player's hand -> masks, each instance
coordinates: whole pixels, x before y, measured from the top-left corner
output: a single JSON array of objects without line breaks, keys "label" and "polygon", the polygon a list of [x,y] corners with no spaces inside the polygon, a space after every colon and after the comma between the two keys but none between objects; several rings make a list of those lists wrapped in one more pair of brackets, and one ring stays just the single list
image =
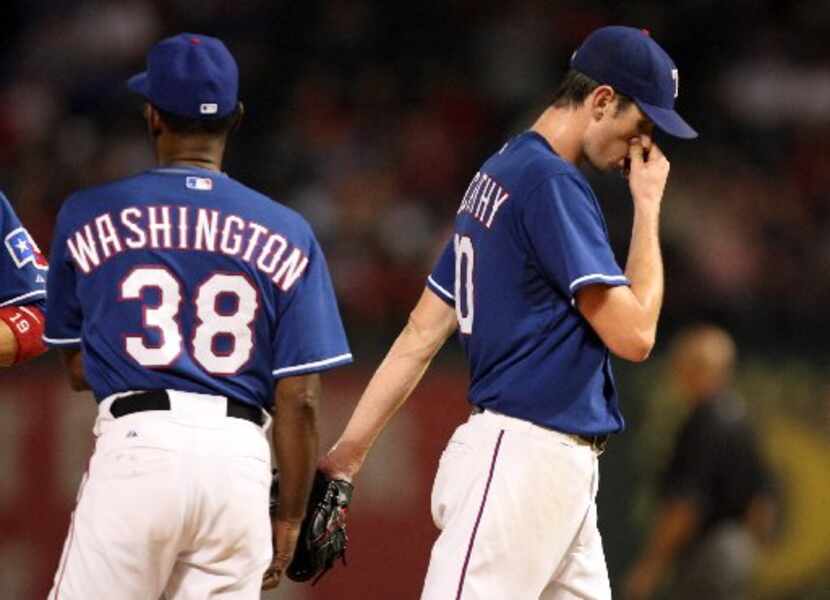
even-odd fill
[{"label": "player's hand", "polygon": [[629,187],[635,203],[657,208],[660,204],[666,184],[670,166],[669,162],[660,149],[648,135],[642,135],[630,141],[628,159],[630,171],[628,175]]},{"label": "player's hand", "polygon": [[351,483],[361,467],[366,455],[366,451],[359,448],[353,444],[341,441],[334,445],[326,455],[321,458],[318,464],[318,469],[322,472],[329,478],[333,480],[341,479]]},{"label": "player's hand", "polygon": [[262,590],[269,590],[277,587],[283,574],[293,558],[301,526],[303,520],[286,520],[274,519],[272,525],[273,559],[263,577]]}]

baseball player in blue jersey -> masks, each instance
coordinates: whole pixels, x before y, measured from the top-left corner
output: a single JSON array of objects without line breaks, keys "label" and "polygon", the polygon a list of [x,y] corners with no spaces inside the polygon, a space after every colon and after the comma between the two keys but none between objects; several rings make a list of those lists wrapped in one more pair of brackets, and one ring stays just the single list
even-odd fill
[{"label": "baseball player in blue jersey", "polygon": [[[433,548],[422,599],[609,599],[611,592],[596,516],[598,460],[609,434],[621,431],[624,424],[618,404],[608,351],[630,361],[644,361],[653,346],[663,293],[663,273],[658,234],[658,216],[670,164],[652,139],[653,127],[683,139],[697,136],[674,110],[678,81],[676,65],[647,33],[624,27],[606,27],[593,32],[571,58],[571,66],[551,105],[528,131],[510,140],[476,172],[461,200],[452,234],[407,324],[368,385],[340,440],[321,462],[321,468],[331,476],[354,477],[379,432],[410,393],[447,337],[457,330],[470,366],[472,417],[455,431],[441,458],[432,493],[432,516],[441,532]],[[603,171],[626,171],[634,206],[634,224],[625,271],[619,267],[611,250],[602,213],[591,186],[575,165],[586,162]]]},{"label": "baseball player in blue jersey", "polygon": [[46,320],[44,315],[48,264],[30,234],[22,225],[6,197],[0,192],[0,234],[3,240],[2,257],[0,261],[0,366],[6,367],[21,363],[44,352],[46,348],[41,338]]},{"label": "baseball player in blue jersey", "polygon": [[[316,406],[320,396],[319,371],[352,362],[324,257],[308,224],[299,215],[220,172],[227,136],[240,119],[237,64],[221,41],[204,35],[182,34],[159,42],[148,54],[147,71],[130,79],[128,88],[146,98],[145,113],[159,168],[77,193],[66,200],[58,216],[51,254],[45,342],[63,350],[75,388],[90,387],[98,404],[95,450],[81,488],[50,599],[151,599],[259,598],[261,585],[274,586],[293,553],[317,460]],[[272,466],[266,433],[273,409],[273,446],[281,472],[279,511],[273,528],[267,511]]]}]

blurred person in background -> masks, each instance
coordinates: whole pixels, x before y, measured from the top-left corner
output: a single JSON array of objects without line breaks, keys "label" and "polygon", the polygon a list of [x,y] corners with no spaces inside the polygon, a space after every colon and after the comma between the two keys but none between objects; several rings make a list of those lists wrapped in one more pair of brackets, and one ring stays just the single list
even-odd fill
[{"label": "blurred person in background", "polygon": [[48,265],[28,231],[22,225],[6,197],[0,192],[0,234],[3,240],[0,262],[0,367],[10,367],[42,354],[47,349],[41,337],[44,329],[45,319],[46,276]]},{"label": "blurred person in background", "polygon": [[672,455],[660,483],[661,500],[653,529],[643,552],[629,573],[625,589],[625,600],[645,600],[654,596],[659,586],[674,566],[674,577],[670,597],[674,600],[740,600],[747,597],[759,543],[768,537],[772,526],[773,510],[769,473],[761,454],[745,406],[732,390],[736,353],[735,343],[728,333],[714,325],[700,324],[681,331],[673,345],[671,360],[672,377],[689,406],[691,412],[679,432]]}]

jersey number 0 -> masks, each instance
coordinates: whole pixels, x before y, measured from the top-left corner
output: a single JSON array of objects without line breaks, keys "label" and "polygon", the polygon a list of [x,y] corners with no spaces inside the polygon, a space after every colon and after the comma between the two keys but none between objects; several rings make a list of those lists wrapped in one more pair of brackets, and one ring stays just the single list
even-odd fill
[{"label": "jersey number 0", "polygon": [[[191,341],[193,358],[209,373],[223,375],[235,373],[249,360],[254,343],[252,325],[258,305],[257,291],[243,275],[214,273],[196,289],[195,304],[198,323]],[[158,330],[160,340],[158,344],[150,346],[142,335],[132,335],[124,337],[126,352],[142,366],[151,367],[169,366],[179,357],[183,348],[183,337],[178,319],[182,298],[182,286],[177,277],[166,268],[154,266],[136,268],[120,284],[120,300],[140,300],[144,288],[157,288],[160,300],[155,306],[142,306],[144,328]],[[220,313],[217,307],[217,300],[222,293],[236,296],[236,310],[231,313]],[[214,342],[217,335],[229,336],[232,341],[232,351],[220,353],[214,349]]]},{"label": "jersey number 0", "polygon": [[454,235],[455,254],[455,307],[461,333],[468,335],[472,334],[474,318],[474,290],[473,277],[475,260],[473,247],[471,238],[467,236]]}]

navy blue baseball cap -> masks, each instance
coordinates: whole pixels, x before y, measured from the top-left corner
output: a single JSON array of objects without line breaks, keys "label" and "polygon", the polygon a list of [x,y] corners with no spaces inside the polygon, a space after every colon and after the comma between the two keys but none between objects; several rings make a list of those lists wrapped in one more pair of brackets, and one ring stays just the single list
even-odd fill
[{"label": "navy blue baseball cap", "polygon": [[238,105],[238,67],[236,61],[222,41],[216,38],[198,34],[182,33],[158,42],[149,52],[147,58],[147,70],[130,78],[127,83],[130,90],[144,97],[157,108],[179,116],[195,119],[215,119],[228,116]]},{"label": "navy blue baseball cap", "polygon": [[608,26],[593,31],[571,57],[571,67],[601,84],[607,84],[623,95],[631,97],[647,117],[660,129],[671,136],[688,139],[698,137],[697,132],[675,111],[674,106],[679,90],[678,70],[671,58],[653,39],[645,30],[620,26]]}]

